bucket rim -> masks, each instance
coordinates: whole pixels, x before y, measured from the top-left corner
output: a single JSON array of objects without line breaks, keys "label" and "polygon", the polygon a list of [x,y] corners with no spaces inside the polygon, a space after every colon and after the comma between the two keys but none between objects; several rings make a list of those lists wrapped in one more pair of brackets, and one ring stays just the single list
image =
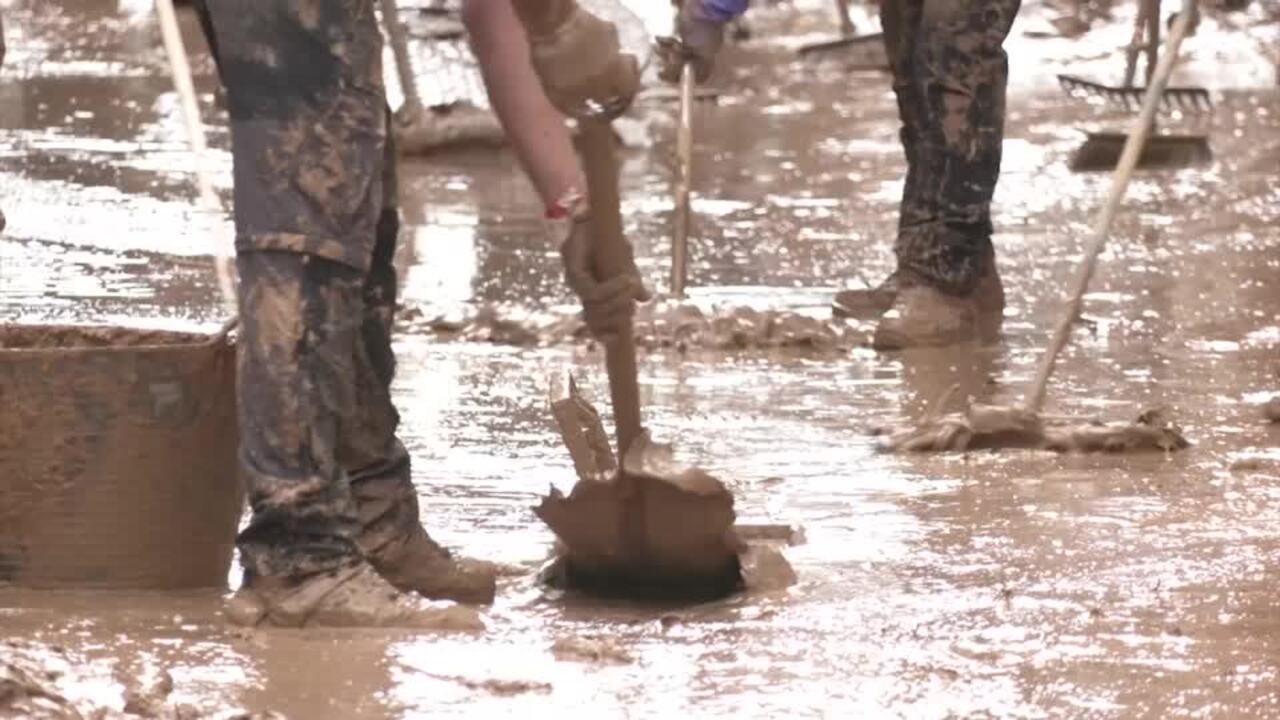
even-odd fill
[{"label": "bucket rim", "polygon": [[[175,351],[213,347],[226,339],[226,334],[219,331],[208,333],[196,331],[149,328],[123,325],[76,323],[8,323],[0,326],[0,355],[9,356],[28,355],[110,353],[127,353]],[[18,329],[42,329],[54,331],[91,331],[109,329],[126,332],[151,333],[170,337],[174,342],[160,342],[148,341],[136,344],[57,346],[31,346],[9,347],[4,344],[5,333]]]}]

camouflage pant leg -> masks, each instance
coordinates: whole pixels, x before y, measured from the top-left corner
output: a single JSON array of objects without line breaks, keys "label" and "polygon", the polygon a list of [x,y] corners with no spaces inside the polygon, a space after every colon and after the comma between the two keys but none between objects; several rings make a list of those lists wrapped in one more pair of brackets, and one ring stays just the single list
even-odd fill
[{"label": "camouflage pant leg", "polygon": [[381,80],[381,43],[370,0],[207,0],[208,18],[231,112],[242,316],[240,386],[242,461],[254,514],[239,543],[246,568],[251,573],[298,577],[361,560],[359,508],[346,471],[379,465],[408,484],[407,456],[393,437],[397,418],[387,391],[393,364],[388,336],[395,278],[390,262],[397,228],[393,192],[384,193],[383,183],[394,179],[387,143],[387,112]]},{"label": "camouflage pant leg", "polygon": [[359,562],[357,514],[346,475],[338,459],[338,439],[347,419],[354,417],[358,390],[355,380],[362,315],[362,273],[343,264],[303,254],[280,251],[252,251],[239,254],[241,330],[239,343],[238,382],[241,462],[253,515],[238,540],[243,564],[249,576],[303,577]]},{"label": "camouflage pant leg", "polygon": [[900,267],[912,270],[945,291],[960,294],[970,292],[992,258],[990,204],[999,175],[1003,135],[1007,58],[1002,46],[1021,3],[1016,0],[901,0],[898,43],[891,55],[904,129],[909,168],[895,249]]},{"label": "camouflage pant leg", "polygon": [[906,161],[907,170],[899,216],[899,228],[912,225],[912,211],[919,206],[919,181],[921,165],[917,157],[920,133],[919,118],[915,109],[920,103],[913,98],[916,88],[913,78],[912,64],[915,36],[918,31],[923,0],[881,0],[880,10],[884,41],[893,79],[893,88],[898,107],[900,123],[900,139]]},{"label": "camouflage pant leg", "polygon": [[386,105],[381,62],[382,44],[372,0],[206,0],[231,117],[235,188],[237,250],[282,250],[308,254],[343,263],[362,271],[368,270],[382,201],[381,177],[386,139]]}]

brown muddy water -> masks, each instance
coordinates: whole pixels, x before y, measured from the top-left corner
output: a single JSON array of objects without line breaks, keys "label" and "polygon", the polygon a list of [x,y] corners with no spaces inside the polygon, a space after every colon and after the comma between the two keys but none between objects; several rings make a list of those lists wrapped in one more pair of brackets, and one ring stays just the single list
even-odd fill
[{"label": "brown muddy water", "polygon": [[[1132,8],[1118,6],[1081,39],[1035,38],[1060,12],[1029,2],[1010,41],[1012,75],[1004,173],[995,204],[996,239],[1009,298],[1004,340],[995,348],[879,354],[866,349],[647,353],[640,364],[647,419],[656,437],[677,441],[683,458],[726,479],[744,519],[802,524],[809,542],[786,550],[801,582],[786,592],[688,607],[650,607],[558,596],[533,582],[552,540],[530,510],[552,482],[567,488],[574,474],[547,412],[547,377],[569,366],[604,398],[601,356],[589,347],[443,342],[410,326],[399,338],[396,391],[428,528],[442,543],[522,570],[503,579],[481,635],[444,635],[360,632],[231,632],[217,616],[219,595],[0,591],[0,636],[62,673],[55,686],[81,707],[123,708],[123,681],[170,673],[174,703],[209,716],[272,709],[293,718],[504,716],[697,717],[1280,717],[1280,426],[1262,422],[1262,404],[1280,388],[1280,109],[1273,61],[1277,26],[1256,1],[1245,15],[1208,15],[1175,82],[1210,84],[1217,108],[1210,118],[1171,118],[1209,133],[1217,160],[1196,170],[1138,174],[1046,410],[1127,419],[1146,407],[1168,405],[1194,446],[1175,455],[1063,456],[1026,451],[940,456],[878,455],[866,427],[917,415],[953,381],[988,401],[1020,400],[1108,180],[1065,169],[1083,128],[1116,128],[1124,119],[1065,99],[1051,80],[1060,69],[1115,80]],[[231,225],[195,212],[181,122],[147,1],[1,0],[10,54],[0,75],[0,204],[9,220],[0,245],[0,311],[7,322],[80,321],[211,330],[221,318],[207,244]],[[696,296],[821,315],[835,288],[878,280],[889,268],[902,166],[887,76],[791,61],[794,47],[835,30],[826,1],[755,9],[755,39],[730,51],[719,105],[699,107],[692,285]],[[404,163],[405,230],[401,261],[405,303],[427,316],[490,302],[546,313],[569,305],[534,196],[507,154],[479,151]],[[672,107],[640,109],[656,145],[627,156],[624,215],[644,272],[660,287],[667,274]],[[210,63],[196,64],[227,194],[226,127],[215,101]],[[441,74],[436,94],[476,92],[465,62]]]}]

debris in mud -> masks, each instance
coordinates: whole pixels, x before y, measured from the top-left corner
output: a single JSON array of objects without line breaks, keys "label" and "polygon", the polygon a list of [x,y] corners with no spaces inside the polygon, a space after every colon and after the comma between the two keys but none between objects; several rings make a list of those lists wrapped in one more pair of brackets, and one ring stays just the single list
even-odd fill
[{"label": "debris in mud", "polygon": [[643,306],[636,312],[635,323],[637,344],[650,349],[657,348],[732,350],[769,348],[804,348],[816,350],[850,349],[866,343],[864,335],[857,332],[857,325],[842,319],[822,319],[790,311],[776,310],[760,310],[748,307],[713,308],[708,312],[690,303],[659,302]]},{"label": "debris in mud", "polygon": [[124,704],[124,713],[144,717],[156,717],[165,711],[165,706],[174,688],[174,682],[170,673],[166,670],[161,670],[152,683],[145,684],[138,678],[131,678],[125,679]]},{"label": "debris in mud", "polygon": [[500,696],[510,696],[534,692],[549,692],[553,689],[550,683],[528,680],[490,678],[486,679],[476,679],[460,676],[434,675],[432,677],[457,683],[471,690],[483,691]]},{"label": "debris in mud", "polygon": [[606,664],[630,664],[635,662],[635,658],[629,653],[607,638],[560,638],[554,642],[551,649],[552,653],[558,660],[580,662],[588,662]]},{"label": "debris in mud", "polygon": [[506,135],[497,118],[490,111],[462,101],[408,111],[403,108],[395,114],[393,128],[398,152],[403,155],[425,155],[448,148],[463,147],[498,147],[506,144]]},{"label": "debris in mud", "polygon": [[739,556],[743,587],[749,591],[759,593],[773,592],[786,589],[795,584],[798,579],[791,565],[776,547],[763,543],[746,543]]},{"label": "debris in mud", "polygon": [[942,415],[931,414],[918,423],[907,426],[876,428],[872,434],[884,437],[880,448],[887,451],[938,452],[1002,448],[1040,449],[1063,453],[1117,452],[1148,450],[1172,451],[1189,447],[1189,443],[1176,426],[1164,420],[1158,412],[1145,412],[1134,422],[1102,422],[1036,415],[1021,408],[970,403],[964,411]]},{"label": "debris in mud", "polygon": [[[764,541],[748,542],[736,533],[733,495],[718,479],[698,469],[676,470],[669,449],[653,444],[646,436],[634,443],[619,469],[598,413],[570,377],[552,388],[552,412],[580,479],[567,497],[553,487],[534,512],[557,534],[556,558],[542,571],[543,580],[555,586],[577,588],[598,594],[662,598],[697,598],[720,597],[742,588],[772,590],[795,583],[794,573],[780,552]],[[639,476],[646,480],[641,483],[628,481]]]},{"label": "debris in mud", "polygon": [[753,524],[737,523],[735,527],[735,531],[740,539],[748,542],[755,541],[770,541],[782,543],[791,546],[803,545],[807,540],[803,527],[784,524]]},{"label": "debris in mud", "polygon": [[[171,703],[169,698],[174,688],[173,677],[164,669],[146,683],[138,679],[120,681],[122,688],[123,712],[112,707],[84,700],[74,702],[63,694],[60,683],[65,682],[73,685],[84,680],[76,676],[75,667],[62,649],[25,641],[7,640],[0,644],[0,717],[28,720],[61,720],[145,718],[153,720],[192,720],[207,716],[191,706]],[[253,719],[269,717],[264,715],[252,715]]]},{"label": "debris in mud", "polygon": [[1268,422],[1275,423],[1280,423],[1280,395],[1276,395],[1269,400],[1263,407],[1263,416]]},{"label": "debris in mud", "polygon": [[[854,320],[822,318],[786,310],[761,310],[748,307],[714,308],[706,310],[689,303],[655,302],[638,307],[634,322],[636,346],[651,350],[658,349],[697,350],[804,349],[819,351],[843,351],[869,344],[869,334]],[[540,313],[488,304],[462,318],[428,317],[418,308],[405,307],[397,320],[408,331],[429,333],[450,341],[458,340],[524,346],[541,346],[587,341],[589,337],[584,324],[577,314]]]},{"label": "debris in mud", "polygon": [[1268,469],[1280,469],[1280,462],[1260,457],[1243,457],[1232,461],[1228,467],[1229,472],[1243,474],[1261,472]]},{"label": "debris in mud", "polygon": [[0,659],[0,716],[38,720],[83,717],[68,699],[63,696],[55,684],[62,672],[51,668],[27,648],[12,641],[3,643],[4,657]]}]

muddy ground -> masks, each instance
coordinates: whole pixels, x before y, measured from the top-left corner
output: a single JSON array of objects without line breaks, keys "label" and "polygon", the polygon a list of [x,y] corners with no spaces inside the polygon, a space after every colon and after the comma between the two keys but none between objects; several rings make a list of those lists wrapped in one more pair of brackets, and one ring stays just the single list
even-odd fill
[{"label": "muddy ground", "polygon": [[[30,658],[62,673],[48,680],[73,705],[123,710],[125,680],[173,677],[169,706],[197,716],[276,711],[297,719],[585,714],[595,717],[721,716],[1280,717],[1280,426],[1262,422],[1262,404],[1280,388],[1280,113],[1270,8],[1256,1],[1244,15],[1208,15],[1175,82],[1210,84],[1217,107],[1212,117],[1177,121],[1208,133],[1217,159],[1201,169],[1138,175],[1049,398],[1049,411],[1129,418],[1145,407],[1167,405],[1195,446],[1175,455],[1077,457],[1025,451],[941,456],[878,455],[866,427],[915,416],[954,381],[982,399],[1020,399],[1106,187],[1106,176],[1070,174],[1065,163],[1085,128],[1118,128],[1125,118],[1067,100],[1052,80],[1061,69],[1115,81],[1132,8],[1117,3],[1111,19],[1084,13],[1094,29],[1079,39],[1055,36],[1052,6],[1029,2],[1010,39],[1012,76],[1004,174],[995,205],[996,239],[1010,304],[998,347],[882,354],[865,349],[651,352],[642,359],[642,388],[651,430],[732,484],[743,518],[802,524],[809,542],[787,550],[801,583],[785,593],[686,607],[633,606],[558,595],[533,582],[552,539],[530,510],[551,483],[571,484],[574,471],[554,432],[546,401],[547,376],[570,366],[604,398],[600,354],[569,342],[534,348],[442,340],[410,323],[399,337],[396,392],[428,527],[442,542],[523,570],[503,580],[483,634],[231,632],[217,617],[219,595],[0,591],[2,656]],[[9,220],[0,243],[0,313],[9,321],[69,320],[212,330],[220,320],[208,244],[229,241],[230,223],[195,213],[181,118],[146,1],[1,0],[10,53],[0,77],[0,204]],[[792,60],[795,46],[835,30],[826,2],[808,1],[754,10],[755,39],[733,49],[719,105],[700,107],[695,189],[694,295],[822,316],[835,288],[878,280],[887,270],[903,169],[887,76]],[[404,242],[400,257],[405,303],[427,318],[489,303],[546,313],[569,305],[534,196],[505,152],[447,154],[403,164]],[[624,215],[643,270],[661,290],[668,267],[671,108],[644,111],[655,145],[627,155]],[[210,62],[196,62],[226,194],[229,190],[225,124],[215,102]],[[457,61],[423,86],[426,97],[476,94],[473,71]]]}]

